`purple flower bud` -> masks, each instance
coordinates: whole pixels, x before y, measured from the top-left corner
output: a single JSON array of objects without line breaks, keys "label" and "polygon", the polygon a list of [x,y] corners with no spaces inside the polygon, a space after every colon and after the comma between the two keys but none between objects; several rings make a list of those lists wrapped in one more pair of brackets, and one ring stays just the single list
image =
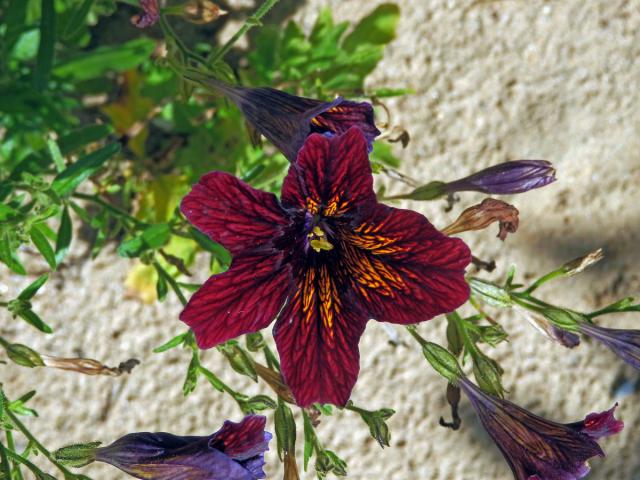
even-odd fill
[{"label": "purple flower bud", "polygon": [[271,434],[264,431],[266,421],[265,417],[252,415],[246,417],[239,423],[227,421],[219,431],[209,436],[179,436],[162,432],[156,433],[144,432],[127,434],[108,446],[96,450],[96,460],[111,464],[132,476],[140,479],[161,480],[176,480],[180,479],[199,480],[256,480],[266,478],[262,469],[264,465],[264,453],[267,449]]},{"label": "purple flower bud", "polygon": [[597,340],[605,345],[628,364],[635,368],[640,370],[640,330],[616,329],[605,328],[591,323],[583,322],[579,327],[581,332]]},{"label": "purple flower bud", "polygon": [[140,0],[140,5],[143,9],[143,13],[135,16],[131,18],[131,22],[138,28],[146,28],[152,26],[159,21],[160,17],[160,11],[159,7],[158,0]]},{"label": "purple flower bud", "polygon": [[589,414],[584,421],[571,424],[560,424],[538,416],[508,401],[490,395],[484,392],[464,376],[460,381],[460,387],[469,398],[483,425],[506,459],[514,474],[516,480],[577,480],[586,476],[590,469],[586,461],[595,456],[605,456],[596,440],[621,431],[624,424],[613,417],[614,408],[606,412]]},{"label": "purple flower bud", "polygon": [[445,191],[451,193],[461,191],[476,191],[491,194],[511,194],[520,193],[545,186],[555,181],[555,169],[550,162],[542,160],[519,160],[507,162],[487,168],[462,179],[446,184]]},{"label": "purple flower bud", "polygon": [[356,102],[344,100],[341,96],[330,102],[291,95],[283,91],[270,88],[254,88],[235,86],[195,71],[191,71],[186,74],[187,78],[205,85],[224,95],[235,103],[242,112],[250,126],[269,140],[292,162],[296,160],[298,152],[311,133],[320,133],[329,136],[344,133],[355,125],[363,134],[371,152],[373,141],[380,133],[374,122],[374,113],[372,105],[366,102]]}]

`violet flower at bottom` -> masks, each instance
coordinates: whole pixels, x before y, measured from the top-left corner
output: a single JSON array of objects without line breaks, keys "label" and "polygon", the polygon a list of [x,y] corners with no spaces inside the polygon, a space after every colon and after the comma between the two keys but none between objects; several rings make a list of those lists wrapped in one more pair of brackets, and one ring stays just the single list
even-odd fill
[{"label": "violet flower at bottom", "polygon": [[614,407],[606,412],[590,414],[584,421],[570,424],[560,424],[538,416],[508,401],[487,394],[465,377],[460,380],[460,387],[469,398],[483,425],[506,459],[517,480],[577,480],[585,477],[591,469],[586,461],[595,456],[605,456],[603,451],[595,440],[621,431],[624,424],[613,417]]},{"label": "violet flower at bottom", "polygon": [[142,432],[125,435],[110,445],[96,450],[96,460],[110,464],[136,478],[154,480],[257,480],[266,478],[263,470],[264,462],[264,454],[272,437],[270,433],[264,431],[266,420],[264,416],[249,415],[239,423],[226,421],[220,430],[209,436],[179,436],[162,432],[156,433]]}]

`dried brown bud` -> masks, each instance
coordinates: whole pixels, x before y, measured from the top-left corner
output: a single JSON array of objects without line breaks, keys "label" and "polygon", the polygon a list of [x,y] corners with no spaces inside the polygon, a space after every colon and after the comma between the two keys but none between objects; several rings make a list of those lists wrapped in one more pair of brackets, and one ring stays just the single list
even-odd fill
[{"label": "dried brown bud", "polygon": [[192,0],[184,5],[184,18],[189,21],[195,24],[205,24],[210,23],[218,19],[219,17],[228,13],[217,5],[209,0]]},{"label": "dried brown bud", "polygon": [[43,354],[41,357],[45,366],[64,370],[74,371],[88,375],[96,375],[119,376],[123,373],[130,373],[133,368],[140,362],[134,358],[122,363],[117,367],[109,367],[93,359],[81,358],[62,358]]},{"label": "dried brown bud", "polygon": [[581,257],[575,259],[569,262],[565,263],[562,267],[562,269],[567,276],[572,276],[580,273],[590,266],[596,263],[601,260],[604,256],[602,248],[599,249]]},{"label": "dried brown bud", "polygon": [[275,393],[285,401],[292,404],[296,404],[292,393],[289,387],[285,383],[280,374],[269,368],[257,362],[254,362],[254,367],[257,375],[267,383]]},{"label": "dried brown bud", "polygon": [[513,206],[505,202],[491,198],[487,198],[479,204],[466,209],[462,213],[454,223],[445,228],[442,232],[447,235],[451,235],[466,231],[476,230],[480,230],[485,228],[494,222],[499,221],[499,232],[497,236],[502,240],[506,239],[507,234],[516,232],[519,224],[518,210]]}]

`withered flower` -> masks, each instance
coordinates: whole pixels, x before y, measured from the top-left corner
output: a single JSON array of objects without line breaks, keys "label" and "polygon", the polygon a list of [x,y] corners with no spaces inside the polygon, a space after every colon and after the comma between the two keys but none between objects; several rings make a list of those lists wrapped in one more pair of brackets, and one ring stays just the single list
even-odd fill
[{"label": "withered flower", "polygon": [[616,420],[613,414],[615,407],[606,412],[589,414],[584,421],[568,424],[557,423],[538,416],[508,401],[487,394],[463,376],[458,384],[469,398],[483,425],[506,459],[517,480],[577,480],[586,476],[590,470],[587,460],[596,456],[605,456],[603,451],[596,440],[620,432],[623,427],[623,422]]},{"label": "withered flower", "polygon": [[132,17],[131,20],[132,24],[139,28],[146,28],[152,26],[159,21],[160,17],[160,9],[159,5],[158,0],[140,0],[140,5],[143,10],[143,14],[138,14]]},{"label": "withered flower", "polygon": [[254,480],[266,478],[263,470],[265,453],[272,435],[264,431],[266,420],[264,416],[249,415],[239,423],[227,421],[219,431],[209,436],[179,436],[162,432],[157,433],[143,432],[128,434],[106,447],[96,448],[94,460],[108,463],[136,478],[151,480]]},{"label": "withered flower", "polygon": [[242,112],[250,126],[269,140],[292,162],[296,159],[298,153],[308,136],[313,133],[320,133],[329,136],[343,134],[352,127],[357,127],[363,134],[367,144],[367,149],[371,152],[373,140],[381,133],[375,126],[373,106],[369,103],[348,101],[340,97],[328,102],[292,95],[283,91],[267,87],[254,88],[232,85],[200,72],[190,71],[185,74],[186,78],[206,86],[228,98],[235,103]]},{"label": "withered flower", "polygon": [[454,223],[442,230],[444,234],[451,235],[467,231],[483,229],[495,222],[499,222],[499,232],[497,237],[504,241],[508,233],[516,233],[519,223],[518,211],[514,206],[500,200],[491,198],[487,198],[477,205],[470,207],[463,211]]}]

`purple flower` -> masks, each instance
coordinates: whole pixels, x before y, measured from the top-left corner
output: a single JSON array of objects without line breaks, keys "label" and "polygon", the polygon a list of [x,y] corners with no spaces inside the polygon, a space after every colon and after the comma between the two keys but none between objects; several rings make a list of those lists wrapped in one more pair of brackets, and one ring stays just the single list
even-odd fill
[{"label": "purple flower", "polygon": [[515,476],[516,480],[577,480],[586,476],[590,470],[587,461],[592,457],[605,455],[596,440],[603,437],[617,433],[622,430],[624,424],[613,417],[615,407],[607,412],[589,414],[584,421],[571,424],[561,424],[540,417],[508,401],[487,394],[463,376],[460,381],[460,387],[469,398],[483,425],[503,454]]},{"label": "purple flower", "polygon": [[131,18],[131,22],[138,28],[146,28],[152,26],[159,21],[160,17],[159,7],[158,0],[140,0],[140,5],[143,9],[143,13],[135,16]]},{"label": "purple flower", "polygon": [[444,187],[445,191],[449,193],[461,191],[476,191],[491,194],[509,194],[520,193],[545,186],[555,181],[555,169],[550,162],[542,160],[518,160],[504,163],[487,168],[462,179],[448,183]]},{"label": "purple flower", "polygon": [[144,432],[128,434],[106,447],[97,448],[95,460],[111,464],[132,476],[141,479],[164,480],[254,480],[266,478],[263,471],[264,461],[264,454],[272,437],[270,433],[264,431],[266,417],[252,415],[246,417],[239,423],[227,421],[219,431],[209,436],[179,436],[162,432],[156,433]]},{"label": "purple flower", "polygon": [[345,133],[350,127],[355,126],[362,132],[367,142],[368,150],[371,151],[373,141],[381,132],[375,127],[373,106],[366,102],[352,102],[339,97],[330,102],[295,96],[282,91],[270,88],[251,88],[232,85],[201,73],[191,71],[186,74],[187,78],[208,86],[224,95],[235,103],[244,115],[250,126],[274,144],[291,162],[295,161],[298,153],[310,133],[320,133],[329,136]]},{"label": "purple flower", "polygon": [[616,329],[605,328],[591,323],[584,322],[580,324],[580,331],[604,344],[627,363],[636,369],[640,369],[640,330]]}]

